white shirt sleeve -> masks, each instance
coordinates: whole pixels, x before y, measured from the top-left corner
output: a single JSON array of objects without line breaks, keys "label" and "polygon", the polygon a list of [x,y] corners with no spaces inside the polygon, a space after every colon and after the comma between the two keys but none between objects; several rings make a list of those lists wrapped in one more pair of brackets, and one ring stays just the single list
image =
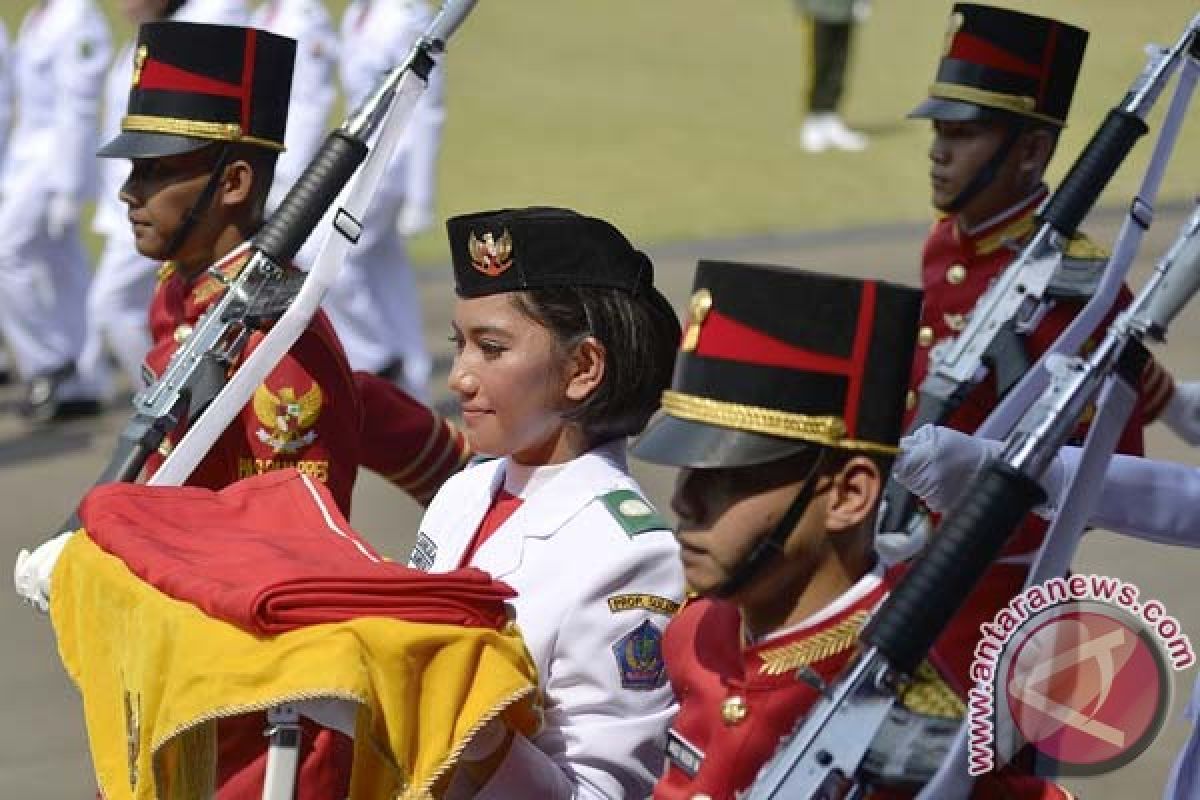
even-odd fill
[{"label": "white shirt sleeve", "polygon": [[60,165],[51,177],[53,190],[64,194],[81,203],[94,188],[95,157],[99,136],[99,106],[107,67],[111,58],[111,43],[107,23],[97,9],[89,3],[81,5],[80,14],[61,21],[60,51],[53,60],[52,76],[55,104],[54,150]]},{"label": "white shirt sleeve", "polygon": [[[1165,462],[1125,455],[1114,455],[1109,464],[1100,498],[1091,518],[1091,523],[1098,527],[1160,543],[1195,547],[1200,545],[1200,516],[1195,512],[1200,506],[1200,468],[1171,462]],[[1062,460],[1067,476],[1073,476],[1079,465],[1081,449],[1074,447],[1063,447],[1058,457]]]}]

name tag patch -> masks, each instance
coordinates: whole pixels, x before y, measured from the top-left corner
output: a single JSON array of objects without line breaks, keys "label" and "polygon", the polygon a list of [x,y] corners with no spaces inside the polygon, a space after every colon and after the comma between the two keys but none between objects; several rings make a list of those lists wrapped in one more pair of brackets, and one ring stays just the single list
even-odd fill
[{"label": "name tag patch", "polygon": [[635,610],[645,610],[669,616],[673,615],[679,610],[681,603],[659,595],[640,593],[628,593],[610,596],[606,601],[611,613]]},{"label": "name tag patch", "polygon": [[409,566],[419,570],[428,572],[435,562],[437,550],[437,544],[422,531],[418,536],[409,560]]},{"label": "name tag patch", "polygon": [[666,755],[669,761],[686,774],[690,778],[695,778],[699,771],[704,758],[704,753],[685,739],[674,729],[669,729],[667,734]]}]

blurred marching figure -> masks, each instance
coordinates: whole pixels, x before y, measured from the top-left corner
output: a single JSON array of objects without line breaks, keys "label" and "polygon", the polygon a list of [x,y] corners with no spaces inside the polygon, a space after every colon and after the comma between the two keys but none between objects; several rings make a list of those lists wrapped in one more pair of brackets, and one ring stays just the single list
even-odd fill
[{"label": "blurred marching figure", "polygon": [[13,49],[13,78],[16,122],[8,145],[20,158],[6,158],[0,184],[0,326],[24,385],[20,411],[28,418],[43,421],[99,411],[97,389],[81,379],[76,365],[84,343],[88,268],[79,228],[80,211],[95,189],[95,148],[98,137],[97,110],[104,69],[110,58],[110,37],[106,22],[93,0],[45,0],[35,5],[22,21]]},{"label": "blurred marching figure", "polygon": [[[404,237],[418,232],[433,223],[435,172],[443,118],[443,70],[434,70],[429,89],[422,95],[408,129],[366,215],[362,237],[348,255],[338,282],[323,301],[354,368],[385,376],[421,398],[427,397],[431,360],[425,344],[417,288],[406,252]],[[384,73],[403,60],[432,16],[422,0],[353,0],[342,19],[340,43],[340,72],[348,107],[357,107]]]},{"label": "blurred marching figure", "polygon": [[[267,203],[268,215],[274,211],[320,147],[328,128],[328,122],[336,94],[335,72],[337,55],[337,39],[331,18],[322,0],[267,0],[252,14],[251,25],[297,40],[297,52],[289,111],[289,122],[285,141],[286,149],[280,156],[276,166],[275,177]],[[303,268],[308,268],[314,260],[321,243],[321,235],[313,235],[293,260]]]},{"label": "blurred marching figure", "polygon": [[[119,160],[102,160],[93,230],[106,239],[92,278],[87,300],[87,332],[78,368],[87,381],[106,395],[112,392],[112,379],[107,358],[109,352],[118,360],[133,392],[143,387],[142,363],[151,345],[148,312],[159,264],[137,253],[125,206],[117,196],[129,172],[129,163]],[[243,0],[120,0],[120,10],[133,27],[159,18],[220,24],[240,24],[246,20],[247,12]],[[106,141],[118,133],[127,102],[134,65],[133,41],[126,43],[111,63],[104,89],[102,130]]]},{"label": "blurred marching figure", "polygon": [[[4,24],[0,20],[0,170],[2,170],[6,151],[6,145],[12,120],[12,71],[8,33]],[[8,350],[0,340],[0,385],[8,384],[12,377],[12,368]]]},{"label": "blurred marching figure", "polygon": [[808,152],[819,153],[831,148],[846,151],[862,151],[869,145],[867,135],[847,127],[840,113],[855,27],[869,14],[868,0],[796,0],[797,11],[803,16],[809,56],[809,82],[803,105],[806,113],[799,132],[799,145]]}]

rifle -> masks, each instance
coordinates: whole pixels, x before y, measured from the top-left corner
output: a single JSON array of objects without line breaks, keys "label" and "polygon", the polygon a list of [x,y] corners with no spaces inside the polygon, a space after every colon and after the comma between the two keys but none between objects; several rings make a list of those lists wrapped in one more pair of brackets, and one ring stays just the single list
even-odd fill
[{"label": "rifle", "polygon": [[[148,458],[181,423],[189,423],[189,430],[150,482],[161,486],[182,483],[265,377],[306,328],[324,292],[335,279],[345,250],[361,234],[360,220],[383,170],[444,45],[478,0],[447,0],[404,63],[389,72],[370,96],[325,142],[278,208],[249,243],[250,256],[244,268],[228,284],[220,299],[204,314],[157,380],[134,397],[134,412],[118,438],[117,448],[96,483],[135,482]],[[338,200],[357,171],[360,176],[331,214],[331,228],[312,269],[306,274],[283,269]],[[233,376],[226,379],[252,333],[273,322],[271,329]],[[61,530],[75,530],[79,522],[73,519]],[[374,134],[380,137],[373,148],[368,143]]]},{"label": "rifle", "polygon": [[[1048,365],[1053,378],[1047,392],[1025,413],[997,456],[975,477],[928,547],[881,605],[860,636],[865,648],[833,687],[823,692],[815,707],[760,773],[747,796],[753,800],[768,798],[834,798],[862,796],[860,769],[871,745],[897,707],[898,693],[1027,513],[1045,498],[1037,481],[1099,393],[1103,398],[1099,418],[1085,445],[1083,464],[1104,468],[1135,397],[1138,378],[1149,356],[1143,340],[1163,341],[1171,320],[1200,288],[1200,211],[1193,214],[1132,305],[1113,322],[1099,346],[1088,357],[1058,358]],[[942,800],[959,795],[966,774],[955,774],[953,759],[944,763],[924,795]],[[1064,512],[1083,525],[1102,481],[1075,481],[1092,493],[1064,504]]]},{"label": "rifle", "polygon": [[[1195,60],[1200,57],[1200,14],[1190,22],[1181,38],[1169,50],[1152,49],[1144,68],[1121,102],[1111,110],[1060,186],[1035,215],[1041,225],[1019,255],[978,300],[965,329],[951,343],[934,351],[931,368],[919,388],[917,409],[908,431],[945,421],[989,371],[995,375],[997,394],[1005,400],[977,433],[995,438],[1007,435],[1017,416],[1046,385],[1047,377],[1042,370],[1031,370],[1020,339],[1021,330],[1037,317],[1048,290],[1060,272],[1065,246],[1138,139],[1149,130],[1144,120],[1175,70],[1187,62],[1157,144],[1151,166],[1133,203],[1104,276],[1087,305],[1055,344],[1053,352],[1074,353],[1111,307],[1153,215],[1153,202],[1195,83]],[[927,525],[924,516],[918,513],[915,499],[894,481],[889,481],[880,515],[879,532],[908,532],[907,553],[892,556],[899,560],[922,546]]]}]

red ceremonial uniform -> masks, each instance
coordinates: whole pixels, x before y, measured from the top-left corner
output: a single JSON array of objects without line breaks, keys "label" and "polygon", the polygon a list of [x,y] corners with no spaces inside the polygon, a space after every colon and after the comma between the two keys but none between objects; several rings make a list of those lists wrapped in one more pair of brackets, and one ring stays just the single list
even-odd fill
[{"label": "red ceremonial uniform", "polygon": [[[806,669],[832,683],[853,658],[859,630],[895,581],[895,570],[882,577],[877,573],[867,576],[825,610],[794,629],[755,644],[745,644],[740,614],[735,605],[720,600],[704,599],[689,603],[670,623],[665,634],[664,651],[669,677],[680,707],[668,733],[666,771],[653,792],[655,800],[732,799],[751,785],[759,770],[817,700],[817,690],[797,674]],[[982,777],[976,783],[972,798],[995,800],[1068,800],[1071,795],[1053,783],[1005,770]],[[902,700],[909,709],[933,716],[959,718],[965,713],[962,700],[927,662],[918,670],[917,679]],[[911,797],[912,793],[889,790],[868,795],[875,799]],[[940,664],[936,648],[930,661]]]},{"label": "red ceremonial uniform", "polygon": [[[349,515],[354,481],[360,459],[360,439],[363,416],[354,378],[333,328],[320,311],[302,335],[256,391],[252,402],[237,416],[193,472],[188,484],[218,490],[241,478],[291,466],[326,483],[343,514]],[[168,263],[163,266],[149,315],[153,344],[145,363],[154,376],[160,375],[201,316],[221,295],[225,284],[207,271],[188,282]],[[266,762],[265,713],[220,720],[217,786],[220,800],[247,800],[260,796]],[[315,800],[344,795],[352,755],[352,743],[341,735],[304,719],[298,798]],[[247,252],[239,249],[214,266],[228,279],[234,277],[247,261]],[[242,356],[248,356],[265,334],[253,333]],[[155,453],[146,466],[151,475],[161,464],[164,456]],[[185,432],[182,426],[167,437],[172,446]]]},{"label": "red ceremonial uniform", "polygon": [[[363,415],[354,379],[338,340],[324,314],[319,312],[291,349],[256,390],[253,399],[218,440],[190,477],[188,484],[213,489],[223,488],[236,480],[275,469],[293,467],[326,483],[344,514],[349,515],[352,491],[360,456],[360,437]],[[204,311],[221,296],[225,285],[208,271],[188,282],[168,262],[162,269],[149,314],[153,344],[145,363],[154,376],[159,376]],[[248,259],[244,250],[228,256],[215,267],[227,278],[235,276]],[[163,455],[155,454],[147,464],[150,475],[163,462]],[[243,355],[248,355],[265,334],[253,333]],[[175,444],[185,432],[182,428],[169,435],[170,445]]]},{"label": "red ceremonial uniform", "polygon": [[[922,256],[921,280],[925,295],[910,385],[909,412],[914,410],[916,393],[930,366],[934,346],[951,340],[963,330],[978,298],[1015,258],[1037,226],[1034,213],[1046,195],[1045,186],[1024,201],[970,233],[962,231],[955,214],[938,219],[929,233]],[[952,673],[968,686],[967,675],[980,624],[989,620],[1023,585],[1032,559],[1044,537],[1047,526],[1042,520],[1029,516],[1007,546],[1001,561],[979,584],[961,613],[964,619],[946,632],[938,644],[951,662]],[[1135,455],[1143,454],[1142,427],[1157,416],[1174,389],[1169,375],[1152,360],[1142,376],[1141,397],[1118,443],[1118,452]],[[1053,299],[1049,308],[1033,330],[1021,338],[1031,364],[1054,343],[1082,308],[1084,300]],[[974,432],[998,403],[994,376],[990,375],[970,392],[962,404],[943,424],[965,432]],[[1066,256],[1084,269],[1102,267],[1108,255],[1080,235],[1068,245]],[[1131,301],[1130,291],[1123,287],[1116,303],[1120,308]],[[1097,338],[1112,319],[1112,313],[1101,324]],[[1077,436],[1081,439],[1086,427],[1081,425]]]}]

